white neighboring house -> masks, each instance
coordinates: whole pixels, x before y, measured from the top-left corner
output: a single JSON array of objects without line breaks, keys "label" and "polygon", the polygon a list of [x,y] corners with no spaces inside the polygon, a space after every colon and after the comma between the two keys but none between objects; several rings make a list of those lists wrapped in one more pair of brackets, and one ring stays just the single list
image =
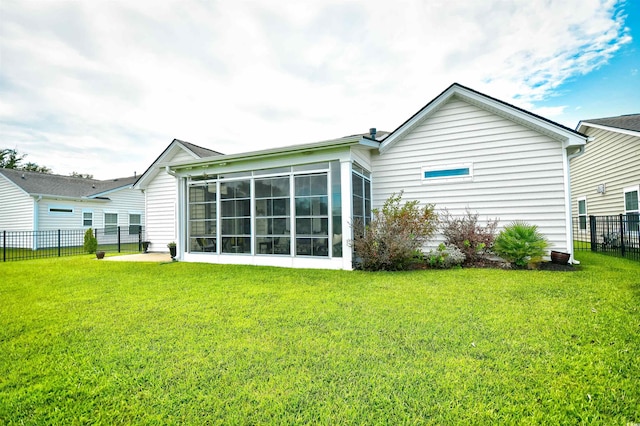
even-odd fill
[{"label": "white neighboring house", "polygon": [[[118,226],[130,233],[137,233],[144,224],[144,195],[138,190],[131,189],[136,180],[136,176],[106,180],[99,180],[0,168],[0,231],[43,231],[89,229],[109,229],[115,232]],[[20,247],[26,247],[23,241],[28,241],[28,248],[37,249],[44,244],[38,239],[20,241]]]},{"label": "white neighboring house", "polygon": [[145,229],[146,239],[150,242],[149,251],[160,252],[168,252],[167,243],[177,240],[176,220],[177,190],[178,181],[176,177],[167,171],[167,165],[172,162],[185,161],[220,155],[218,152],[192,144],[188,142],[174,139],[145,172],[139,178],[133,187],[140,190],[144,193],[145,213],[146,220]]},{"label": "white neighboring house", "polygon": [[157,179],[170,181],[169,185],[146,186],[148,218],[153,217],[150,199],[162,199],[171,209],[153,220],[165,220],[167,229],[174,229],[179,259],[186,261],[335,269],[352,269],[351,226],[355,218],[370,218],[372,208],[380,207],[390,195],[404,190],[404,199],[436,204],[437,210],[446,208],[454,215],[463,214],[466,208],[479,213],[482,219],[498,218],[501,227],[517,219],[538,225],[540,231],[550,240],[553,250],[573,253],[569,180],[569,159],[581,151],[587,137],[576,131],[456,83],[448,88],[394,131],[355,135],[332,140],[244,153],[187,159],[169,158],[156,160]]}]

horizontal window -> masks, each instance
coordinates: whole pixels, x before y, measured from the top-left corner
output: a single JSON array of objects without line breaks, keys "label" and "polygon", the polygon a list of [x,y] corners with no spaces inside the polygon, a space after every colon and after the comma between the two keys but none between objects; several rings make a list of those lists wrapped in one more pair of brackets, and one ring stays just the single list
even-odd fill
[{"label": "horizontal window", "polygon": [[421,177],[423,181],[433,181],[448,182],[472,180],[473,176],[473,163],[463,163],[461,164],[455,164],[439,166],[428,166],[422,167],[422,175]]},{"label": "horizontal window", "polygon": [[49,206],[49,213],[52,214],[56,214],[61,215],[59,214],[65,215],[69,215],[73,214],[74,211],[72,207],[60,206]]}]

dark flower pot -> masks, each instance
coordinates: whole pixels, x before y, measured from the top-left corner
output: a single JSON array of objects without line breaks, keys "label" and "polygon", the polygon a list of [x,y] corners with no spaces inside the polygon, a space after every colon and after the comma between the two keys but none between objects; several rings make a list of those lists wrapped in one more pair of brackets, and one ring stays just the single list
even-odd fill
[{"label": "dark flower pot", "polygon": [[177,252],[176,247],[169,247],[171,257],[174,258],[176,257]]},{"label": "dark flower pot", "polygon": [[105,252],[103,251],[96,251],[96,258],[99,259],[103,259],[105,255]]},{"label": "dark flower pot", "polygon": [[566,265],[569,261],[570,257],[569,253],[560,252],[556,251],[551,251],[551,259],[552,263],[563,265]]},{"label": "dark flower pot", "polygon": [[147,254],[148,250],[150,243],[149,241],[143,241],[142,244],[143,250],[145,254],[146,252]]}]

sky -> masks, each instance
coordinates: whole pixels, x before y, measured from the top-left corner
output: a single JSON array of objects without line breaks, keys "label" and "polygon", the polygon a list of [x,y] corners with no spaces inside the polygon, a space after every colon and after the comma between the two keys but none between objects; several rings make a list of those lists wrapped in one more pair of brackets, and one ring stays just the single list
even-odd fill
[{"label": "sky", "polygon": [[228,154],[326,140],[369,131],[369,127],[392,131],[454,82],[518,106],[574,129],[580,120],[640,112],[640,0],[352,0],[261,1],[255,0],[108,0],[0,0],[0,148],[16,149],[30,161],[50,168],[55,174],[88,173],[101,180],[143,173],[175,138]]}]

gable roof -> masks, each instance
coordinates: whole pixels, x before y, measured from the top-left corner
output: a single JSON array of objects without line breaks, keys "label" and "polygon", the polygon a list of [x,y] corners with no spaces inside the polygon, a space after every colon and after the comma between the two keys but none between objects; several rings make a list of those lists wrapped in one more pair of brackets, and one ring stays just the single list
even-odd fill
[{"label": "gable roof", "polygon": [[562,142],[564,147],[585,145],[587,137],[577,131],[533,113],[482,93],[457,83],[454,83],[446,89],[386,137],[379,148],[381,153],[390,148],[394,143],[412,130],[434,113],[451,98],[455,97],[480,108],[491,112]]},{"label": "gable roof", "polygon": [[13,183],[29,195],[36,196],[40,195],[44,196],[70,198],[71,199],[109,199],[104,197],[107,193],[117,190],[132,186],[137,179],[136,176],[106,180],[100,180],[50,174],[11,169],[0,168],[0,174]]},{"label": "gable roof", "polygon": [[175,153],[181,150],[189,154],[195,159],[205,158],[215,156],[219,156],[224,155],[219,152],[206,148],[181,140],[174,138],[171,142],[148,168],[137,180],[133,186],[137,189],[143,189],[146,183],[151,181],[159,172],[159,166],[168,159],[173,157]]},{"label": "gable roof", "polygon": [[640,114],[629,114],[619,116],[600,118],[595,119],[581,120],[577,127],[579,131],[583,131],[588,127],[603,128],[607,128],[614,131],[640,136]]}]

